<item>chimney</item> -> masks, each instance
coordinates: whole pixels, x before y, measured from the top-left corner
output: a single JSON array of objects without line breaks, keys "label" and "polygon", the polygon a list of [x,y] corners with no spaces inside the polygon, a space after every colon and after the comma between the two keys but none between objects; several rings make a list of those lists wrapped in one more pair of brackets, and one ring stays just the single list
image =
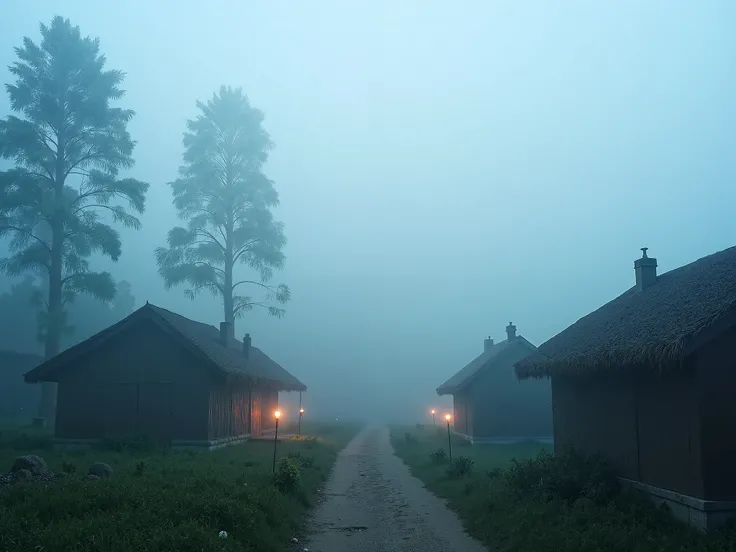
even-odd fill
[{"label": "chimney", "polygon": [[516,337],[516,326],[511,323],[513,322],[509,322],[509,324],[506,328],[507,337],[508,341],[513,341]]},{"label": "chimney", "polygon": [[227,346],[230,340],[232,333],[232,325],[228,322],[220,322],[220,340],[223,345]]},{"label": "chimney", "polygon": [[490,336],[484,340],[484,352],[486,352],[490,350],[494,345],[494,341]]},{"label": "chimney", "polygon": [[640,291],[647,288],[656,282],[657,278],[657,262],[656,258],[651,258],[647,256],[648,247],[645,247],[641,249],[642,253],[642,257],[634,262],[636,284],[636,288]]},{"label": "chimney", "polygon": [[249,358],[249,355],[251,343],[251,338],[249,333],[246,333],[244,338],[243,339],[243,353],[245,357],[245,358]]}]

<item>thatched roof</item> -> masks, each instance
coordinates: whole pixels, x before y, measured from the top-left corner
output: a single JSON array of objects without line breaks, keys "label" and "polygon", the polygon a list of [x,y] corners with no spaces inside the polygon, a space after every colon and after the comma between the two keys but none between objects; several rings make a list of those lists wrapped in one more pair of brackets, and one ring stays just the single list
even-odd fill
[{"label": "thatched roof", "polygon": [[226,346],[220,338],[220,330],[214,326],[192,320],[147,302],[144,306],[116,324],[63,352],[32,370],[24,376],[27,382],[54,381],[59,370],[63,369],[81,354],[86,354],[121,330],[144,320],[151,320],[177,336],[215,370],[223,375],[270,385],[284,391],[306,390],[306,386],[257,347],[250,345],[248,357],[244,355],[242,342],[231,337]]},{"label": "thatched roof", "polygon": [[[530,352],[536,350],[535,346],[523,337],[519,335],[510,341],[508,339],[495,344],[472,360],[472,361],[436,389],[439,396],[457,393],[468,385],[480,374],[485,370],[496,366],[503,363],[505,357],[502,353],[512,347],[517,346],[523,347]],[[511,363],[509,362],[506,368],[511,369]]]},{"label": "thatched roof", "polygon": [[540,346],[537,353],[517,363],[514,369],[520,379],[545,377],[553,375],[576,375],[646,369],[661,373],[681,367],[695,338],[702,332],[736,311],[736,247],[732,247],[658,276],[653,284],[641,290],[634,286],[615,299],[581,319]]}]

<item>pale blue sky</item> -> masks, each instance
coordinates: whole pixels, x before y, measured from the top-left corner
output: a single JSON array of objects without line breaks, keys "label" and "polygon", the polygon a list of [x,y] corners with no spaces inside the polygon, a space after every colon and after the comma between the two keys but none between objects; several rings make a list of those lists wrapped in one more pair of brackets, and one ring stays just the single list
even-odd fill
[{"label": "pale blue sky", "polygon": [[[130,129],[138,144],[133,175],[152,183],[142,232],[125,232],[124,255],[117,265],[96,264],[131,282],[138,303],[149,301],[216,325],[221,318],[219,302],[206,297],[190,303],[178,288],[166,293],[156,272],[153,251],[176,220],[167,183],[177,175],[185,119],[195,116],[195,99],[207,100],[222,83],[242,87],[266,116],[265,125],[276,145],[267,169],[282,197],[277,216],[286,223],[288,266],[276,279],[290,284],[294,298],[283,321],[254,312],[236,325],[238,334],[250,331],[256,344],[309,384],[310,411],[416,417],[428,406],[447,404],[435,398],[434,388],[479,352],[486,334],[500,340],[510,319],[531,342],[540,343],[633,284],[633,261],[645,245],[664,271],[734,244],[736,93],[735,3],[731,1],[408,1],[289,1],[129,2],[4,0],[0,26],[0,81],[10,80],[6,68],[24,34],[38,40],[38,23],[60,13],[82,27],[83,34],[99,36],[110,66],[127,71],[125,105],[138,111]],[[7,98],[1,96],[0,114],[7,113]]]}]

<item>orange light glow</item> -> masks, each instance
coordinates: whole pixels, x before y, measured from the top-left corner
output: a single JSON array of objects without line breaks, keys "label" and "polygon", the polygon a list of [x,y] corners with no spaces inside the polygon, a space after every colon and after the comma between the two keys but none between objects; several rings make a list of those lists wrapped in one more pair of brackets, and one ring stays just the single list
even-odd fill
[{"label": "orange light glow", "polygon": [[433,408],[431,411],[432,416],[433,414],[434,416],[436,412]]},{"label": "orange light glow", "polygon": [[276,419],[279,419],[281,415],[281,412],[278,410],[274,412],[274,415]]},{"label": "orange light glow", "polygon": [[300,414],[303,414],[304,413],[304,409],[302,407],[300,410]]},{"label": "orange light glow", "polygon": [[449,422],[451,420],[451,416],[450,414],[446,414],[445,417],[445,419]]}]

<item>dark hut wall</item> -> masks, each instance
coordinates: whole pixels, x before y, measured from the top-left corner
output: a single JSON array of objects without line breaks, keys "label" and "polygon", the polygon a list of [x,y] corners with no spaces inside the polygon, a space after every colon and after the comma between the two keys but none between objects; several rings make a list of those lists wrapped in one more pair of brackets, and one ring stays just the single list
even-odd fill
[{"label": "dark hut wall", "polygon": [[229,384],[221,383],[213,385],[210,391],[209,408],[209,429],[208,434],[210,440],[232,437],[244,436],[250,434],[250,399],[251,395],[249,386],[242,382]]},{"label": "dark hut wall", "polygon": [[453,426],[455,431],[469,436],[473,436],[474,426],[472,398],[470,393],[464,389],[456,393],[453,397]]},{"label": "dark hut wall", "polygon": [[275,418],[274,414],[279,407],[278,395],[278,391],[267,389],[259,389],[258,392],[260,399],[262,411],[261,425],[262,431],[275,429]]},{"label": "dark hut wall", "polygon": [[552,378],[553,408],[555,451],[559,453],[571,444],[586,454],[602,454],[623,477],[684,494],[702,498],[703,483],[701,473],[699,420],[695,371],[688,369],[662,378],[650,373],[645,376],[570,378],[556,376]]},{"label": "dark hut wall", "polygon": [[513,364],[528,354],[525,349],[520,348],[514,351],[508,351],[508,359],[502,364],[485,371],[471,384],[474,421],[474,436],[480,439],[492,439],[535,438],[540,437],[547,438],[552,436],[551,391],[550,383],[547,379],[519,381],[513,369]]},{"label": "dark hut wall", "polygon": [[708,500],[736,500],[736,427],[736,328],[732,328],[707,345],[697,354],[696,361],[702,396],[700,407],[702,435],[704,498]]},{"label": "dark hut wall", "polygon": [[58,386],[56,437],[90,439],[139,433],[146,433],[163,440],[172,439],[203,440],[207,438],[207,418],[209,378],[205,368],[198,366],[197,361],[181,344],[151,321],[143,321],[134,327],[124,330],[92,353],[73,361],[74,366],[64,370]]}]

